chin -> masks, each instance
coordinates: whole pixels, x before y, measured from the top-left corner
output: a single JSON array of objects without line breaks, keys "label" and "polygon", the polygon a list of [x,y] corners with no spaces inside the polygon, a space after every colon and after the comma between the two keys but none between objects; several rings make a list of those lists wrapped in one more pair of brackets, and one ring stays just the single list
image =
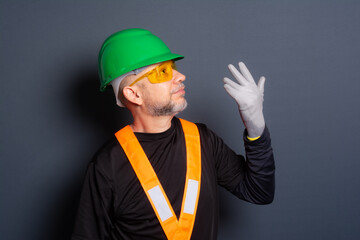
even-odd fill
[{"label": "chin", "polygon": [[177,113],[181,112],[185,110],[187,106],[187,102],[185,98],[184,98],[182,102],[175,105],[174,106],[173,110],[177,112]]},{"label": "chin", "polygon": [[148,104],[147,107],[148,112],[153,116],[173,116],[183,111],[187,106],[187,102],[184,97],[181,101],[177,102],[173,101],[169,102],[168,103],[163,105],[159,104]]}]

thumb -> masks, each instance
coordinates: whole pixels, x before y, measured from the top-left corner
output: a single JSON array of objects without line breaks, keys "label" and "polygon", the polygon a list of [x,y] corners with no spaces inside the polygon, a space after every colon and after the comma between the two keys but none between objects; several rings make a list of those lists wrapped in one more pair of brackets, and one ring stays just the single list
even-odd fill
[{"label": "thumb", "polygon": [[264,94],[264,90],[265,80],[266,80],[264,76],[260,77],[260,78],[257,85],[261,93]]}]

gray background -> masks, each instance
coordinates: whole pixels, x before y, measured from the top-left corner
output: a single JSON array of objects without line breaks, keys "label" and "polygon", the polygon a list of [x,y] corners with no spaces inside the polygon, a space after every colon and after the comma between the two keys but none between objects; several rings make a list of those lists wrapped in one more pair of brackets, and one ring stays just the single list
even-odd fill
[{"label": "gray background", "polygon": [[6,240],[69,239],[86,166],[95,152],[115,131],[131,121],[128,111],[116,107],[112,92],[100,93],[97,72],[97,54],[102,43],[109,34],[125,28],[139,27],[148,29],[163,39],[174,52],[185,55],[185,59],[177,63],[178,67],[187,77],[186,83],[189,108],[179,116],[195,122],[204,122],[238,152],[243,153],[241,136],[243,128],[235,103],[222,88],[222,77],[229,76],[226,65],[243,59],[257,80],[262,74],[266,76],[264,111],[266,120],[271,132],[277,167],[276,194],[273,205],[257,206],[241,201],[221,189],[221,215],[218,239],[360,239],[359,150],[360,146],[359,109],[360,1],[352,1],[181,1],[140,0],[132,1],[1,1],[0,3],[0,74],[1,78],[0,99],[0,204],[0,238]]}]

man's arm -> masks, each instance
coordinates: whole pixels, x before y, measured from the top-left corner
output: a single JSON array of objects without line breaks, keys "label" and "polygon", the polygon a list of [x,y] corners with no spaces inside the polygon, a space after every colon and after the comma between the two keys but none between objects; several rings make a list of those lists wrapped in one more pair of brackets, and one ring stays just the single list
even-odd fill
[{"label": "man's arm", "polygon": [[275,168],[270,136],[268,129],[266,128],[263,113],[263,101],[265,77],[261,77],[257,85],[244,63],[239,62],[239,72],[233,65],[229,65],[228,68],[238,83],[236,83],[228,78],[224,78],[224,88],[232,98],[233,97],[238,105],[238,109],[242,120],[246,128],[244,135],[244,141],[246,153],[246,160],[237,155],[238,159],[234,161],[235,156],[231,153],[226,155],[219,164],[220,168],[219,183],[236,195],[240,198],[258,204],[265,204],[273,201],[275,184]]},{"label": "man's arm", "polygon": [[245,130],[243,137],[244,141],[246,158],[245,167],[245,171],[243,177],[243,181],[233,189],[232,193],[254,203],[259,204],[268,204],[273,201],[275,188],[275,168],[274,157],[271,142],[270,134],[268,128],[265,126],[264,130],[260,138],[254,141],[248,139],[248,134]]},{"label": "man's arm", "polygon": [[266,126],[261,137],[254,141],[250,141],[247,136],[249,136],[245,130],[243,136],[246,154],[246,159],[242,156],[237,154],[225,144],[223,140],[205,126],[199,125],[203,137],[202,146],[205,151],[211,151],[214,158],[218,184],[239,198],[252,203],[259,204],[268,204],[272,202],[274,197],[275,179],[275,169],[274,158],[271,143],[270,135]]},{"label": "man's arm", "polygon": [[96,161],[92,161],[88,167],[83,185],[81,196],[72,236],[71,240],[98,239],[110,239],[110,234],[112,226],[111,217],[109,213],[111,210],[111,204],[113,197],[113,192],[111,180],[97,164]]}]

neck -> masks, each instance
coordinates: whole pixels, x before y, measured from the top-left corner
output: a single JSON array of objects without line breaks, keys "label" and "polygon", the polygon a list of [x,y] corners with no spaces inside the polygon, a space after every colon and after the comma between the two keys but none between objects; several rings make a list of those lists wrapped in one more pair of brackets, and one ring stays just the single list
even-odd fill
[{"label": "neck", "polygon": [[134,117],[134,122],[130,125],[132,129],[134,132],[153,133],[159,133],[163,132],[167,130],[171,127],[171,121],[174,116],[170,115],[172,116],[141,116]]}]

